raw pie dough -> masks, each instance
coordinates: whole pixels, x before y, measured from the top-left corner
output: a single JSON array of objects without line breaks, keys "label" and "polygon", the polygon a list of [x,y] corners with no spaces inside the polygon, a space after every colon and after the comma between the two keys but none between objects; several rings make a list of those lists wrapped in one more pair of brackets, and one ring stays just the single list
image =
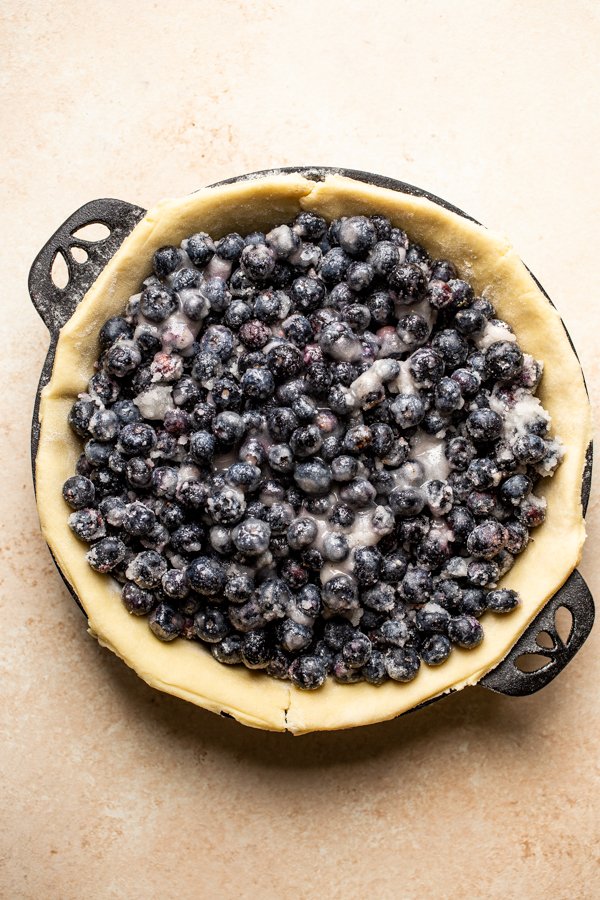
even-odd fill
[{"label": "raw pie dough", "polygon": [[[60,333],[51,380],[42,393],[40,409],[41,431],[36,465],[38,505],[43,534],[59,566],[87,611],[90,633],[119,656],[150,685],[218,713],[226,712],[248,726],[295,733],[346,728],[390,719],[437,695],[475,683],[501,660],[548,599],[563,584],[580,559],[585,533],[580,496],[586,449],[590,438],[590,412],[581,371],[559,317],[507,241],[503,238],[423,198],[376,187],[333,174],[319,183],[294,174],[261,177],[203,190],[186,198],[163,201],[147,213],[99,276]],[[291,220],[301,210],[312,210],[330,220],[343,215],[383,213],[436,257],[450,259],[477,292],[492,300],[500,317],[513,326],[523,350],[544,361],[544,374],[538,395],[552,417],[552,426],[566,444],[566,457],[553,478],[541,483],[548,505],[547,518],[501,584],[519,591],[524,603],[508,616],[485,616],[485,638],[480,646],[470,651],[455,648],[448,661],[435,669],[423,665],[412,683],[340,685],[329,679],[319,691],[307,692],[261,673],[218,663],[200,643],[181,640],[164,644],[153,636],[144,619],[130,615],[122,604],[116,581],[95,573],[85,561],[84,548],[67,526],[68,511],[61,494],[62,483],[72,474],[82,448],[66,422],[68,413],[79,392],[85,391],[97,354],[97,332],[108,317],[121,313],[128,299],[150,273],[153,252],[162,245],[175,244],[196,231],[205,231],[217,238],[231,231],[250,232]]]}]

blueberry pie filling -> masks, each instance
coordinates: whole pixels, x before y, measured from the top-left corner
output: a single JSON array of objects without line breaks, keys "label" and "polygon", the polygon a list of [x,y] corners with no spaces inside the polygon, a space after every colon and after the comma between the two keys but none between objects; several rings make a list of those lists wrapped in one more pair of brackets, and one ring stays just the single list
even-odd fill
[{"label": "blueberry pie filling", "polygon": [[317,213],[300,212],[294,220],[263,233],[229,234],[217,241],[202,232],[153,253],[153,272],[121,314],[109,318],[100,329],[97,369],[69,412],[69,425],[84,444],[75,472],[62,486],[72,532],[90,546],[86,559],[94,571],[117,578],[127,612],[144,617],[157,639],[201,641],[219,663],[257,669],[307,690],[321,687],[329,675],[340,683],[412,681],[422,666],[441,666],[456,647],[471,650],[484,640],[483,613],[508,614],[521,602],[516,591],[497,586],[545,518],[547,504],[535,485],[555,471],[565,452],[537,395],[543,364],[522,350],[512,330],[446,259],[434,259],[383,215],[355,215],[327,221]]}]

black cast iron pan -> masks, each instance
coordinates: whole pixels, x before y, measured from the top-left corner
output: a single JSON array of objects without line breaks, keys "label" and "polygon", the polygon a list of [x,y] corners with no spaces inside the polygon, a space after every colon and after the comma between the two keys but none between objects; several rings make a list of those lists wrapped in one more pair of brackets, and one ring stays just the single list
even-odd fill
[{"label": "black cast iron pan", "polygon": [[[126,237],[145,214],[145,210],[124,201],[112,199],[101,199],[87,203],[68,218],[48,241],[34,261],[29,276],[29,291],[34,306],[50,332],[50,345],[38,386],[32,424],[31,446],[34,483],[36,458],[39,439],[38,411],[41,391],[50,379],[59,331],[72,315],[77,305]],[[589,589],[576,569],[562,587],[549,601],[515,644],[503,661],[481,679],[479,684],[495,692],[515,696],[525,696],[540,690],[556,677],[575,655],[590,633],[594,619],[594,604]],[[454,206],[422,189],[387,177],[354,170],[323,167],[287,167],[251,173],[223,181],[219,185],[270,175],[296,172],[315,180],[321,180],[329,174],[339,174],[374,185],[426,198],[439,205],[472,221],[477,221]],[[75,236],[79,230],[92,223],[101,223],[109,229],[109,235],[101,241],[88,241]],[[57,287],[52,280],[51,269],[59,252],[67,263],[69,279],[64,289]],[[590,442],[581,487],[582,506],[585,514],[591,486],[592,446]],[[573,617],[570,635],[564,640],[560,637],[556,624],[556,613],[563,606]],[[549,661],[534,671],[522,671],[517,664],[520,658],[530,654],[542,654]],[[84,263],[76,262],[71,253],[72,247],[84,250],[88,256]],[[545,631],[554,643],[551,649],[540,636]],[[80,607],[79,600],[59,569],[67,587]]]}]

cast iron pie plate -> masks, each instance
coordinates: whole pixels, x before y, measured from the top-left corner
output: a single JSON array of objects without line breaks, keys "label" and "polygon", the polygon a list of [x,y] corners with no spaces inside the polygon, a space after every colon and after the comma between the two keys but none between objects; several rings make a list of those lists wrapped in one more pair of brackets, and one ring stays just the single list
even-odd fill
[{"label": "cast iron pie plate", "polygon": [[[589,635],[594,617],[593,599],[576,569],[585,535],[583,520],[590,488],[592,459],[588,403],[583,378],[573,346],[546,294],[506,242],[457,208],[419,188],[381,176],[351,170],[301,167],[253,173],[225,181],[183,199],[163,202],[149,213],[122,200],[93,200],[74,213],[50,239],[33,263],[28,282],[32,301],[50,332],[50,346],[39,384],[32,426],[32,451],[34,478],[43,533],[64,581],[89,620],[89,631],[153,686],[254,727],[298,733],[351,727],[393,718],[468,685],[478,684],[497,692],[518,696],[530,694],[547,685],[570,661]],[[329,681],[320,691],[306,692],[257,672],[221,665],[196,642],[161,643],[152,635],[145,622],[126,613],[112,579],[97,574],[88,568],[82,547],[69,530],[60,486],[72,472],[80,448],[68,429],[67,414],[79,391],[85,390],[96,353],[96,335],[105,319],[120,312],[149,270],[154,250],[202,229],[217,237],[230,231],[264,229],[293,218],[302,209],[310,209],[330,219],[342,215],[384,213],[433,254],[451,259],[479,293],[485,289],[526,349],[546,362],[540,395],[567,447],[566,458],[547,490],[548,518],[502,584],[519,590],[524,602],[517,610],[486,625],[486,638],[475,651],[456,650],[442,667],[422,670],[411,684],[343,685]],[[70,277],[64,289],[53,284],[51,269],[58,252],[66,259]],[[86,241],[76,234],[90,222],[105,224],[111,233],[102,241]],[[566,641],[557,634],[555,615],[560,606],[570,610],[573,625]],[[521,656],[538,653],[548,657],[547,663],[531,673],[516,665]],[[88,258],[80,264],[72,254],[73,247],[85,250]],[[551,635],[553,647],[538,638],[542,631]]]}]

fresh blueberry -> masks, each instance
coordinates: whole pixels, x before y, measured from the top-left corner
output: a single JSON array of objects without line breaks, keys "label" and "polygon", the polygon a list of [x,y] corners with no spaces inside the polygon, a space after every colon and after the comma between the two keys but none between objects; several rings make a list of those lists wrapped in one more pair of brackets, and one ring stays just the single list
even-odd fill
[{"label": "fresh blueberry", "polygon": [[79,510],[93,505],[95,497],[95,490],[94,485],[90,479],[84,476],[79,475],[75,475],[65,481],[62,490],[63,497],[70,507],[75,510]]},{"label": "fresh blueberry", "polygon": [[407,647],[405,648],[392,648],[387,651],[385,655],[385,665],[388,676],[393,680],[401,682],[408,682],[414,679],[418,673],[420,666],[420,660],[417,654],[412,648]]},{"label": "fresh blueberry", "polygon": [[173,640],[181,635],[184,627],[184,619],[181,613],[164,603],[160,603],[150,614],[148,618],[148,625],[156,637],[163,641],[168,642]]},{"label": "fresh blueberry", "polygon": [[154,323],[162,323],[174,312],[177,307],[177,302],[174,294],[172,290],[160,284],[154,284],[144,289],[141,295],[140,302],[140,311],[147,320]]},{"label": "fresh blueberry", "polygon": [[421,647],[420,654],[424,663],[429,666],[436,666],[441,664],[446,661],[452,649],[450,641],[445,635],[439,634],[433,634],[425,640]]},{"label": "fresh blueberry", "polygon": [[483,629],[480,623],[475,617],[467,615],[460,615],[451,619],[448,625],[448,636],[452,642],[465,649],[471,649],[479,645],[483,639]]},{"label": "fresh blueberry", "polygon": [[327,674],[327,668],[322,658],[312,655],[305,655],[298,658],[291,663],[289,670],[289,675],[292,682],[295,686],[303,690],[315,690],[322,686],[325,681]]},{"label": "fresh blueberry", "polygon": [[496,613],[506,613],[511,611],[520,604],[520,599],[517,591],[506,589],[498,589],[488,592],[486,599],[486,604],[488,609]]}]

